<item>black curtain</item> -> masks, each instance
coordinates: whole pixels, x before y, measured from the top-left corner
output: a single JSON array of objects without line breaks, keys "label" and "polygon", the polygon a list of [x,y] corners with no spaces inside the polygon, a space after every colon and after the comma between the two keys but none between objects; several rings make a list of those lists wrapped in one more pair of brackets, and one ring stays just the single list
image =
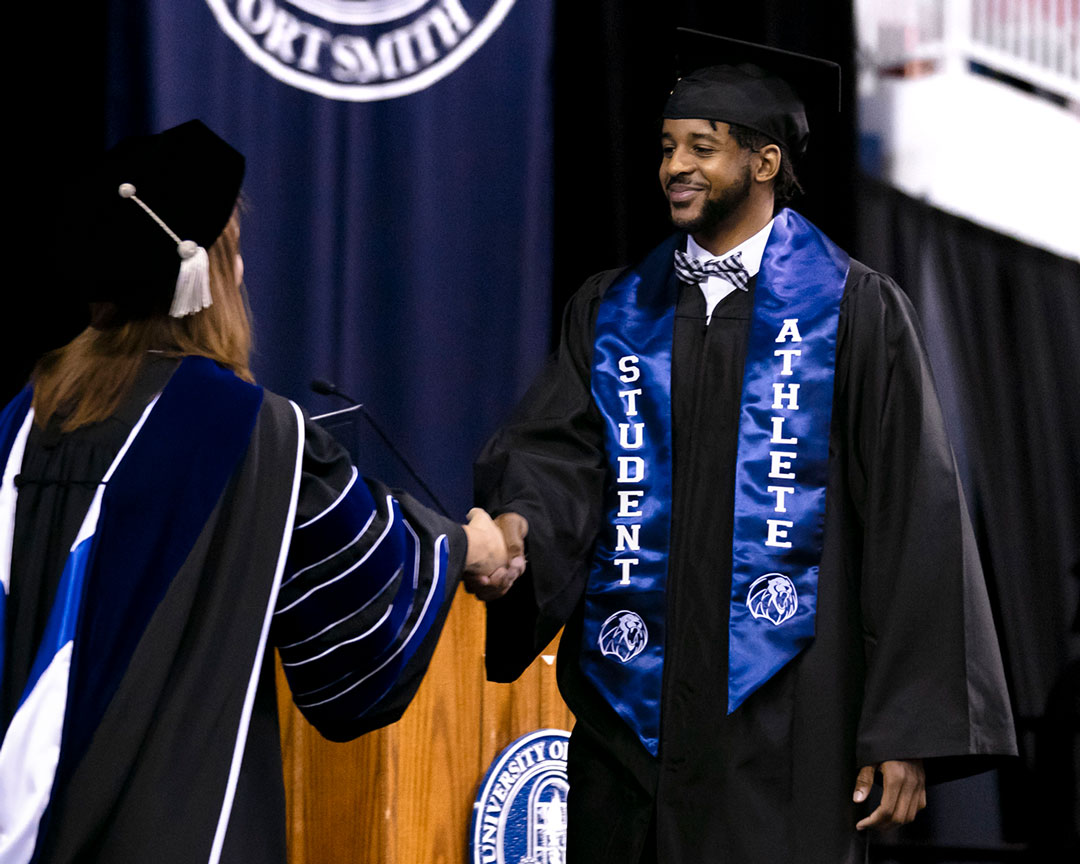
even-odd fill
[{"label": "black curtain", "polygon": [[[14,4],[7,12],[11,37],[5,56],[7,88],[5,92],[6,142],[5,202],[9,221],[5,233],[4,313],[0,318],[3,334],[3,361],[0,365],[0,403],[4,403],[21,388],[40,353],[65,343],[86,325],[87,316],[66,302],[50,276],[52,258],[63,251],[63,241],[54,243],[48,229],[68,193],[70,178],[79,173],[79,166],[96,157],[104,147],[104,81],[106,30],[103,0],[90,0],[65,7],[55,22],[36,4]],[[88,267],[106,266],[107,250],[99,261],[86,262]]]},{"label": "black curtain", "polygon": [[1023,762],[1005,770],[1002,787],[1007,836],[1057,849],[1078,847],[1077,736],[1080,732],[1080,579],[1080,408],[1076,370],[1080,312],[1080,262],[1068,260],[938,210],[882,185],[863,184],[859,210],[859,250],[865,262],[896,277],[918,309],[963,479],[996,616],[1017,723]]}]

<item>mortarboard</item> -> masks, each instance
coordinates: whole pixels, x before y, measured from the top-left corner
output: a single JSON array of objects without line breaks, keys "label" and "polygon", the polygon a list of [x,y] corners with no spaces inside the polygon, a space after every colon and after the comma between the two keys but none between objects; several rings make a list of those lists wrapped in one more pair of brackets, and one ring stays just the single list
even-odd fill
[{"label": "mortarboard", "polygon": [[840,65],[826,60],[679,27],[676,32],[678,79],[661,116],[671,119],[703,119],[741,125],[762,133],[787,148],[794,158],[805,153],[809,129],[807,115],[823,118],[840,110]]},{"label": "mortarboard", "polygon": [[226,226],[236,204],[244,171],[244,157],[196,119],[153,135],[128,137],[107,152],[93,171],[78,184],[66,212],[64,236],[75,248],[74,263],[107,256],[109,264],[88,273],[83,269],[78,278],[80,294],[85,301],[113,301],[130,319],[169,312],[177,317],[209,306],[205,249],[214,243]]}]

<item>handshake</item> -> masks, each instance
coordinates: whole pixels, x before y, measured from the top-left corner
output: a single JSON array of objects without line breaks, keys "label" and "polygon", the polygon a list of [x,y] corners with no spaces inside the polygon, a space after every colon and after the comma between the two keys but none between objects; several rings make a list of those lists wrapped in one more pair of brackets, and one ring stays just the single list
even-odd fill
[{"label": "handshake", "polygon": [[525,518],[514,512],[504,513],[493,520],[484,509],[474,508],[467,513],[468,522],[463,527],[468,541],[464,578],[465,589],[483,601],[494,600],[504,595],[525,569],[524,539],[528,531],[528,524]]}]

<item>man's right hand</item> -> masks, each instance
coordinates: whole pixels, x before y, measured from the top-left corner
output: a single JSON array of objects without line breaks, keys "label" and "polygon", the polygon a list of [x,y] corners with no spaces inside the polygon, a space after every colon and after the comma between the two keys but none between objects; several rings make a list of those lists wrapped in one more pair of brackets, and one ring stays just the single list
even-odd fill
[{"label": "man's right hand", "polygon": [[494,522],[502,534],[507,554],[507,564],[496,568],[488,573],[466,571],[464,581],[466,590],[476,595],[478,599],[485,601],[496,599],[504,595],[525,569],[524,539],[528,532],[528,521],[518,513],[508,512],[495,518]]},{"label": "man's right hand", "polygon": [[881,831],[911,822],[919,811],[926,807],[925,770],[921,759],[884,761],[879,765],[866,765],[859,771],[853,797],[853,802],[860,803],[868,797],[876,772],[881,771],[883,791],[880,804],[871,814],[856,824],[856,829],[861,831],[870,826]]}]

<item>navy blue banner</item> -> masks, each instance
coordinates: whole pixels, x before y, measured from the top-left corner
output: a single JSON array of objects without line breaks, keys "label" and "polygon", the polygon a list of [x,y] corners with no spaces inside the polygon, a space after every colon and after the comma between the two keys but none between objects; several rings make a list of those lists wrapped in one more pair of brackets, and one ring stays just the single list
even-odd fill
[{"label": "navy blue banner", "polygon": [[[247,156],[241,243],[257,333],[254,369],[260,382],[319,413],[342,405],[308,390],[312,377],[324,377],[367,405],[453,511],[464,513],[471,495],[470,465],[475,451],[542,364],[548,346],[551,242],[551,118],[549,73],[553,9],[545,0],[150,0],[139,4],[110,0],[107,112],[108,144],[127,134],[154,131],[197,116]],[[414,487],[380,445],[374,444],[360,470]]]}]

